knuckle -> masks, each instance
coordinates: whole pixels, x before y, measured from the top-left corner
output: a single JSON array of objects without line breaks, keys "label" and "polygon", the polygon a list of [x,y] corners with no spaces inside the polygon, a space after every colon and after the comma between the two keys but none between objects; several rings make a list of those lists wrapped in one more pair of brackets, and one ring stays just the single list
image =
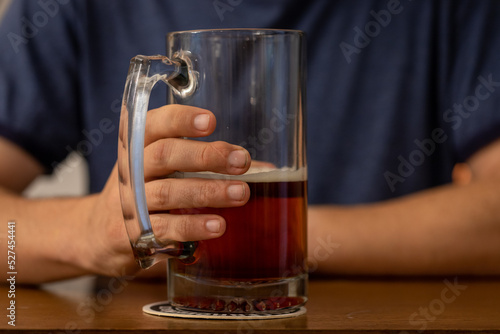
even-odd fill
[{"label": "knuckle", "polygon": [[169,105],[167,111],[168,109],[168,113],[166,113],[166,117],[168,117],[168,123],[173,130],[176,129],[181,128],[186,122],[185,123],[186,114],[182,112],[182,108],[178,105]]},{"label": "knuckle", "polygon": [[199,160],[202,168],[205,169],[210,169],[212,158],[213,160],[213,154],[212,150],[211,145],[202,145],[202,146],[199,153]]},{"label": "knuckle", "polygon": [[160,239],[167,238],[172,238],[171,233],[171,226],[170,222],[166,218],[156,215],[150,215],[150,218],[151,222],[155,235],[159,237]]},{"label": "knuckle", "polygon": [[151,163],[152,163],[157,166],[162,165],[164,161],[168,161],[168,157],[171,155],[171,151],[172,149],[170,144],[165,140],[160,140],[151,145]]},{"label": "knuckle", "polygon": [[213,194],[217,192],[217,188],[210,182],[202,182],[197,188],[196,194],[193,199],[194,206],[197,207],[206,207],[210,206]]},{"label": "knuckle", "polygon": [[217,164],[223,163],[225,165],[226,158],[229,152],[227,143],[220,141],[216,141],[218,142],[213,142],[208,145],[204,145],[201,149],[199,155],[200,162],[202,163],[203,167],[208,169],[212,167],[213,168],[214,163]]},{"label": "knuckle", "polygon": [[179,221],[175,224],[174,224],[176,231],[177,232],[175,232],[178,237],[178,239],[183,239],[180,241],[183,241],[189,238],[190,233],[192,225],[191,220],[189,215],[180,215],[182,216],[178,216]]},{"label": "knuckle", "polygon": [[215,154],[221,156],[219,157],[223,157],[227,156],[230,150],[231,145],[225,142],[221,141],[217,141],[212,143],[212,147],[214,151]]},{"label": "knuckle", "polygon": [[170,202],[171,186],[170,182],[162,181],[163,182],[158,182],[158,183],[155,187],[153,192],[152,193],[152,200],[155,206],[161,208],[167,208],[167,207]]},{"label": "knuckle", "polygon": [[185,241],[189,240],[192,233],[193,225],[193,216],[189,215],[165,215],[167,216],[151,215],[151,221],[155,235],[160,239],[170,239],[180,241]]}]

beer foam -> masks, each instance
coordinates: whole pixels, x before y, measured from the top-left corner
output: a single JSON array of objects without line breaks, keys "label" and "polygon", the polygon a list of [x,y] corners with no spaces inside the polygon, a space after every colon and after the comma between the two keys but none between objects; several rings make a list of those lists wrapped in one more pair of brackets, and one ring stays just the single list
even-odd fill
[{"label": "beer foam", "polygon": [[239,175],[230,175],[211,172],[176,172],[171,176],[178,178],[203,178],[227,180],[238,180],[248,182],[286,182],[307,181],[307,167],[302,167],[298,169],[294,169],[289,167],[277,168],[259,166],[261,167],[251,167],[245,174]]}]

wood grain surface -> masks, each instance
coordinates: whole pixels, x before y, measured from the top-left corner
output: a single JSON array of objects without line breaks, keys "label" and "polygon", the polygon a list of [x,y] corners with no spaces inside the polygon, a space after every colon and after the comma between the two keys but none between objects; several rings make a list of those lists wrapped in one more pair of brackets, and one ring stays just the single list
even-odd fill
[{"label": "wood grain surface", "polygon": [[306,315],[288,319],[247,321],[177,319],[147,315],[142,312],[142,305],[166,300],[166,284],[162,282],[151,282],[113,279],[100,282],[96,289],[81,289],[73,287],[38,288],[16,287],[16,327],[8,326],[8,286],[1,286],[0,291],[3,313],[0,330],[14,329],[22,333],[40,332],[49,333],[100,333],[108,331],[142,333],[203,333],[321,333],[336,332],[349,333],[378,332],[409,333],[445,333],[500,332],[500,280],[474,280],[452,277],[428,280],[367,280],[357,279],[311,280],[309,286],[309,298]]}]

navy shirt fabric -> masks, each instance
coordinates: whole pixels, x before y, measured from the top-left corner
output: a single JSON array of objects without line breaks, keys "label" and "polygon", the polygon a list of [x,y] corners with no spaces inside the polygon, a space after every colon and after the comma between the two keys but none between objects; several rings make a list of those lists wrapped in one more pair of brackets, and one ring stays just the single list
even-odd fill
[{"label": "navy shirt fabric", "polygon": [[[90,192],[102,189],[116,160],[120,105],[129,61],[136,54],[165,54],[165,34],[170,31],[213,28],[243,28],[247,27],[297,29],[306,31],[308,48],[307,105],[307,139],[310,203],[329,203],[348,204],[374,202],[411,193],[450,182],[453,165],[464,160],[500,135],[500,2],[490,1],[382,0],[349,1],[313,0],[192,1],[67,0],[25,1],[15,0],[0,26],[0,134],[27,150],[51,171],[73,150],[78,149],[89,162]],[[159,107],[166,101],[165,85],[154,89],[150,107]]]}]

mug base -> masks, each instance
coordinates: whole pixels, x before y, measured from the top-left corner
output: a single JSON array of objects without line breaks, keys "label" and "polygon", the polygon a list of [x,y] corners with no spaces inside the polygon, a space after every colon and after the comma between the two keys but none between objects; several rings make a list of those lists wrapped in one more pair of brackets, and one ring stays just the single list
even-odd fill
[{"label": "mug base", "polygon": [[170,275],[168,294],[169,301],[173,308],[186,311],[228,314],[282,314],[299,309],[307,302],[307,274],[300,275],[284,279],[270,280],[264,280],[256,282],[245,282],[202,280],[185,275]]}]

